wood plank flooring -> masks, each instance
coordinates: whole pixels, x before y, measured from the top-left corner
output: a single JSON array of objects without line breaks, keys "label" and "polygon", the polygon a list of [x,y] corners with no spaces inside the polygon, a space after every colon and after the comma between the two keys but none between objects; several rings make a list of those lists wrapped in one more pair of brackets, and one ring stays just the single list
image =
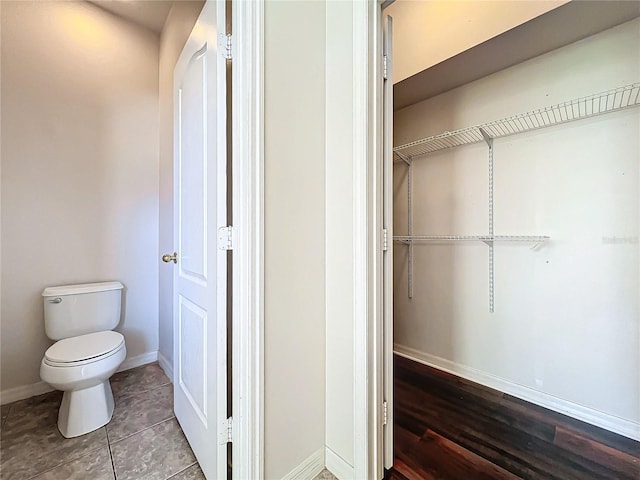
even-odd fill
[{"label": "wood plank flooring", "polygon": [[386,475],[386,480],[442,480],[527,479],[588,480],[593,479],[640,480],[640,443],[627,438],[524,401],[503,393],[395,355],[394,362],[394,401],[395,455],[394,468]]}]

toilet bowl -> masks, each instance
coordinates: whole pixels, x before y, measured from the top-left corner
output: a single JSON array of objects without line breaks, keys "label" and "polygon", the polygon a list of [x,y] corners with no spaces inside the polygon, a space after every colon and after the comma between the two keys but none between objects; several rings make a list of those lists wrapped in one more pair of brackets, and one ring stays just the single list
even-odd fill
[{"label": "toilet bowl", "polygon": [[58,417],[58,427],[62,435],[69,438],[85,434],[103,426],[109,422],[113,414],[114,404],[109,379],[123,362],[126,356],[126,349],[123,336],[119,332],[105,331],[61,340],[48,349],[41,363],[40,374],[42,379],[56,389],[64,392],[63,398]]},{"label": "toilet bowl", "polygon": [[125,340],[123,335],[107,328],[115,328],[120,318],[120,300],[122,285],[118,282],[104,282],[95,284],[87,284],[48,288],[42,293],[45,300],[45,326],[48,336],[57,341],[46,352],[41,362],[40,373],[41,379],[56,389],[64,392],[58,416],[58,427],[62,435],[67,438],[79,436],[100,428],[110,421],[115,406],[109,380],[126,358]]}]

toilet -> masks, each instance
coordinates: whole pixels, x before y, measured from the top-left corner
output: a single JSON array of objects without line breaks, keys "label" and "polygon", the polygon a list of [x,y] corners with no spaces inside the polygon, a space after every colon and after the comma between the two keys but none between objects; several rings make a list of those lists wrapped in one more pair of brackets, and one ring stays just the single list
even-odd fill
[{"label": "toilet", "polygon": [[67,438],[76,437],[100,428],[109,422],[113,414],[114,402],[109,380],[126,358],[125,340],[122,334],[112,331],[120,322],[122,292],[123,286],[119,281],[49,287],[43,290],[45,332],[49,338],[57,341],[45,353],[40,370],[41,379],[56,389],[64,392],[58,415],[58,427],[62,435]]}]

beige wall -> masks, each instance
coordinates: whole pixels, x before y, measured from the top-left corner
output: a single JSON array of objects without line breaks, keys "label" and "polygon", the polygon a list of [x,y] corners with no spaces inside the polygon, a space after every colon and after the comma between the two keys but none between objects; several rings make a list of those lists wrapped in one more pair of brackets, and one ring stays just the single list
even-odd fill
[{"label": "beige wall", "polygon": [[297,2],[283,1],[266,1],[265,9],[265,215],[265,479],[280,479],[306,459],[324,448],[325,386],[325,149],[325,3],[318,1]]},{"label": "beige wall", "polygon": [[125,283],[125,315],[119,329],[125,335],[129,358],[158,350],[158,36],[83,2],[2,2],[2,115],[2,296],[1,307],[2,359],[2,391],[38,382],[41,357],[50,343],[44,333],[41,291],[45,286],[116,279]]},{"label": "beige wall", "polygon": [[[174,252],[173,225],[173,77],[175,64],[204,4],[203,0],[175,2],[171,9],[160,36],[159,65],[159,240],[159,254]],[[173,359],[173,265],[161,265],[159,273],[159,350],[171,366]]]},{"label": "beige wall", "polygon": [[411,76],[553,9],[568,2],[568,0],[522,0],[518,1],[474,0],[431,0],[427,1],[397,0],[383,12],[394,17],[394,27],[393,53],[394,61],[394,84]]},{"label": "beige wall", "polygon": [[[484,383],[526,393],[530,400],[551,403],[573,415],[591,415],[594,422],[637,434],[640,423],[640,336],[639,203],[640,113],[636,108],[494,141],[495,235],[550,235],[550,242],[533,251],[526,245],[495,245],[495,314],[488,313],[487,247],[483,245],[414,245],[413,269],[414,299],[407,299],[407,248],[397,244],[394,253],[394,311],[396,348]],[[487,122],[640,81],[640,20],[634,20],[420,103],[395,112],[394,144],[399,145],[445,131]],[[487,147],[482,143],[413,159],[413,235],[487,235]],[[394,171],[394,235],[407,233],[406,167],[396,163]]]}]

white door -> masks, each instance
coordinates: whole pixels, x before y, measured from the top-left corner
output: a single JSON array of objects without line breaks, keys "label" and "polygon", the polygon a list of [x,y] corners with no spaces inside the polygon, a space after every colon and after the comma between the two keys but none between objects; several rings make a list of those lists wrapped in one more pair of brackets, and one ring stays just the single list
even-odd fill
[{"label": "white door", "polygon": [[210,479],[227,478],[227,353],[226,340],[227,252],[218,246],[219,229],[227,225],[226,81],[225,60],[218,48],[219,40],[224,40],[225,24],[225,1],[207,1],[177,62],[174,74],[174,242],[177,260],[174,272],[174,406],[176,416],[206,477]]},{"label": "white door", "polygon": [[386,421],[383,435],[384,447],[383,464],[386,469],[392,468],[394,459],[393,448],[393,286],[393,155],[392,149],[393,137],[393,91],[392,68],[392,19],[389,15],[383,19],[383,53],[386,59],[385,75],[383,89],[383,227],[387,233],[387,248],[383,253],[383,355],[384,371],[383,392],[386,409]]}]

